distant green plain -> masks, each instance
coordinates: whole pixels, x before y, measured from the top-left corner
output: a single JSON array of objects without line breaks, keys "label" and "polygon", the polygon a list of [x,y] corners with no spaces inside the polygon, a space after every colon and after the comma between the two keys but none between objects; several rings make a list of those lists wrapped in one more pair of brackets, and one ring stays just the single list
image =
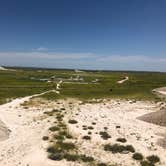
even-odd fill
[{"label": "distant green plain", "polygon": [[[166,73],[148,72],[126,72],[120,71],[122,72],[102,71],[88,71],[77,73],[73,70],[53,70],[43,69],[21,68],[15,68],[16,71],[0,71],[0,102],[1,104],[6,102],[10,99],[31,95],[54,89],[56,88],[56,83],[61,79],[65,79],[61,87],[60,94],[50,93],[43,95],[43,98],[49,99],[66,98],[70,97],[74,98],[78,98],[84,100],[95,98],[123,98],[128,99],[149,100],[153,100],[157,97],[152,92],[153,89],[166,86]],[[81,83],[79,82],[74,82],[66,81],[71,77],[75,78],[78,75],[85,80]],[[117,84],[117,81],[123,79],[125,75],[128,76],[129,80],[122,84]],[[53,75],[55,78],[55,83],[49,83],[46,81],[39,80],[44,79],[51,78]],[[98,82],[94,83],[97,78]]]}]

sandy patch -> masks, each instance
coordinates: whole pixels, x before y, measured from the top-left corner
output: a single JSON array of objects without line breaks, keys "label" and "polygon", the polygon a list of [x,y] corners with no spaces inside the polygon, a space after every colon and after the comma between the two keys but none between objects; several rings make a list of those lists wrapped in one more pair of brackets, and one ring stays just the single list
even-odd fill
[{"label": "sandy patch", "polygon": [[[128,153],[129,154],[112,154],[111,152],[107,152],[103,150],[103,145],[107,143],[113,144],[118,143],[116,140],[118,138],[126,138],[127,140],[126,144],[132,145],[136,151],[142,153],[145,157],[153,154],[158,155],[161,159],[160,165],[166,166],[166,152],[164,148],[158,145],[158,141],[165,137],[160,133],[166,133],[166,128],[149,123],[143,122],[136,118],[147,113],[153,112],[158,109],[154,103],[146,102],[140,102],[132,103],[128,101],[111,101],[100,104],[102,103],[96,104],[86,104],[81,106],[75,111],[73,113],[70,118],[78,120],[78,124],[74,126],[75,125],[69,125],[71,131],[78,137],[77,141],[79,142],[80,146],[80,152],[93,156],[97,160],[101,160],[99,161],[111,164],[117,164],[123,166],[135,165],[136,166],[140,164],[132,159],[132,154]],[[107,131],[111,138],[107,140],[103,140],[99,134],[100,131]],[[82,138],[84,135],[88,135],[88,131],[92,132],[90,141],[83,141]],[[93,130],[82,130],[84,125],[88,126],[93,126]],[[94,122],[97,124],[92,125],[92,122]],[[103,129],[107,127],[107,130]]]}]

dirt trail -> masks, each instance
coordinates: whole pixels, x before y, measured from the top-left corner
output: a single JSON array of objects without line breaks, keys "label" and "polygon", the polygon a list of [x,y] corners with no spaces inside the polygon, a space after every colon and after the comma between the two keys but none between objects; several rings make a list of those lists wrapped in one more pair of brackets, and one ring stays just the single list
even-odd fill
[{"label": "dirt trail", "polygon": [[127,75],[125,78],[119,81],[116,82],[119,84],[121,84],[127,81],[128,79],[129,81],[129,77]]},{"label": "dirt trail", "polygon": [[[36,97],[52,91],[54,92],[56,91],[52,90],[43,93],[30,96],[16,99],[9,103],[0,106],[0,119],[3,122],[0,127],[0,133],[2,132],[7,134],[9,129],[10,133],[10,134],[4,138],[5,137],[1,137],[0,148],[0,166],[35,166],[42,165],[42,161],[46,159],[48,157],[47,156],[44,152],[42,146],[42,135],[43,137],[45,130],[46,132],[48,127],[47,123],[48,123],[45,119],[41,121],[42,120],[34,120],[37,119],[43,115],[43,110],[39,110],[35,108],[29,109],[25,109],[19,105],[27,101],[33,97]],[[34,163],[34,165],[31,165],[31,162],[35,162],[36,161],[37,155],[41,156],[39,161],[38,159],[39,164]],[[27,159],[30,155],[34,155],[35,158],[31,158],[31,161]],[[4,130],[3,125],[5,124],[6,126],[6,131],[2,131]]]}]

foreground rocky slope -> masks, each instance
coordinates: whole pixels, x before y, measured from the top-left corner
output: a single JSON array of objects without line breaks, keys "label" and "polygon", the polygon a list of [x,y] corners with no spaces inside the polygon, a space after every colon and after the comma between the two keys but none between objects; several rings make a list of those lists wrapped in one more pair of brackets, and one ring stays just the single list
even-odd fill
[{"label": "foreground rocky slope", "polygon": [[[10,133],[9,138],[0,142],[0,150],[1,154],[0,159],[0,165],[13,166],[53,166],[88,165],[99,165],[103,164],[108,165],[119,165],[124,166],[145,164],[149,162],[147,156],[158,157],[159,161],[156,161],[155,165],[166,166],[166,157],[165,147],[163,141],[165,138],[166,128],[161,126],[139,120],[138,117],[148,113],[149,114],[160,110],[160,103],[138,101],[116,100],[111,100],[107,99],[99,101],[94,100],[88,103],[84,103],[80,101],[72,99],[65,100],[49,101],[43,100],[39,98],[28,101],[30,97],[19,99],[17,99],[10,103],[0,106],[0,118],[7,126]],[[134,160],[135,152],[137,157],[137,153],[142,156],[140,160]],[[60,154],[56,152],[56,157],[55,152],[57,145],[61,153]],[[54,151],[49,150],[52,145]],[[57,153],[60,157],[61,158],[57,158]],[[66,147],[72,148],[66,150]]]}]

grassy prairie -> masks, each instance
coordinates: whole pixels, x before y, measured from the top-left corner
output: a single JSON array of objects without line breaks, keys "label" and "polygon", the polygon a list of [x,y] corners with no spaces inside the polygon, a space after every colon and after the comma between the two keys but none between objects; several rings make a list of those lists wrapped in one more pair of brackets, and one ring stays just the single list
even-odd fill
[{"label": "grassy prairie", "polygon": [[[70,97],[78,98],[82,99],[99,98],[105,98],[103,97],[112,98],[129,98],[145,100],[152,100],[156,98],[156,97],[151,91],[155,88],[166,86],[166,73],[138,72],[129,72],[89,71],[77,73],[71,70],[58,70],[38,69],[24,68],[20,68],[15,71],[0,71],[0,103],[6,102],[6,99],[10,99],[34,94],[42,92],[47,90],[56,89],[56,83],[60,80],[64,80],[61,87],[62,89],[60,90],[61,94],[59,95],[54,93],[46,94],[42,97],[49,99],[63,98]],[[126,74],[129,78],[129,80],[122,84],[117,84],[117,81],[122,79]],[[72,81],[68,78],[75,78],[79,75],[84,81]],[[46,79],[54,77],[54,83],[49,83],[42,79]],[[96,83],[93,81],[97,79],[98,80]]]}]

